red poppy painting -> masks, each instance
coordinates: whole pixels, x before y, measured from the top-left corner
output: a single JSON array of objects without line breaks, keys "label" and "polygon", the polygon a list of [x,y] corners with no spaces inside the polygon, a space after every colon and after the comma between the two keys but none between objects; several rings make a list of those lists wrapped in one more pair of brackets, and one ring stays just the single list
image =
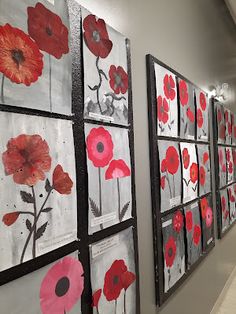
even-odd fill
[{"label": "red poppy painting", "polygon": [[163,136],[178,137],[178,114],[177,95],[177,91],[176,76],[165,68],[160,65],[155,64],[155,78],[156,82],[157,116],[157,134]]},{"label": "red poppy painting", "polygon": [[209,122],[208,124],[209,118],[209,103],[208,99],[207,94],[199,89],[195,89],[196,100],[197,120],[197,139],[200,140],[204,141],[208,141],[209,137]]},{"label": "red poppy painting", "polygon": [[225,108],[224,109],[225,125],[225,143],[231,145],[232,141],[232,116],[231,111]]},{"label": "red poppy painting", "polygon": [[127,59],[127,53],[126,38],[108,25],[103,19],[92,14],[82,7],[82,23],[83,45],[83,56],[84,68],[90,70],[85,72],[84,85],[84,97],[85,101],[84,106],[84,116],[90,119],[109,122],[124,125],[128,125],[128,109],[129,77]]},{"label": "red poppy painting", "polygon": [[89,206],[89,232],[93,233],[107,227],[131,218],[132,203],[131,182],[131,171],[128,130],[123,128],[99,126],[91,124],[86,124],[85,131],[87,154],[87,162],[89,189],[89,194],[88,198]]},{"label": "red poppy painting", "polygon": [[232,113],[232,144],[235,145],[236,145],[236,114],[234,113]]},{"label": "red poppy painting", "polygon": [[227,166],[226,156],[225,147],[218,146],[218,166],[219,172],[218,170],[219,176],[219,187],[222,187],[226,185],[227,181],[227,169],[226,164]]},{"label": "red poppy painting", "polygon": [[229,212],[230,212],[229,203],[228,193],[227,189],[224,189],[220,191],[220,196],[221,214],[222,232],[222,233],[229,227],[230,223],[230,219]]},{"label": "red poppy painting", "polygon": [[225,144],[226,138],[226,126],[225,115],[224,106],[220,104],[217,104],[215,107],[215,111],[217,122],[218,141],[219,144]]},{"label": "red poppy painting", "polygon": [[[36,116],[32,116],[12,113],[2,113],[0,117],[0,125],[6,131],[2,136],[1,145],[1,179],[6,189],[6,193],[0,195],[2,206],[0,230],[1,234],[8,235],[8,242],[3,235],[0,240],[0,249],[6,257],[4,263],[0,263],[0,271],[35,258],[56,249],[77,239],[77,206],[74,149],[72,126],[71,121]],[[10,247],[13,240],[15,247]]]},{"label": "red poppy painting", "polygon": [[175,259],[176,253],[176,243],[174,238],[172,237],[171,236],[165,246],[165,262],[167,267],[172,267],[173,264]]},{"label": "red poppy painting", "polygon": [[229,186],[227,190],[228,190],[229,209],[230,224],[231,223],[233,223],[235,221],[236,217],[236,196],[233,186],[231,186],[233,185]]},{"label": "red poppy painting", "polygon": [[209,156],[210,156],[210,150],[208,145],[198,144],[197,147],[198,160],[199,172],[199,195],[201,196],[210,192],[211,190],[211,164]]},{"label": "red poppy painting", "polygon": [[208,248],[212,243],[214,239],[214,221],[213,212],[212,199],[212,195],[210,194],[200,199],[200,208],[202,223],[202,247],[204,252],[206,252]]},{"label": "red poppy painting", "polygon": [[234,164],[232,148],[231,147],[227,147],[225,148],[226,156],[227,173],[227,184],[229,184],[233,182],[234,180]]}]

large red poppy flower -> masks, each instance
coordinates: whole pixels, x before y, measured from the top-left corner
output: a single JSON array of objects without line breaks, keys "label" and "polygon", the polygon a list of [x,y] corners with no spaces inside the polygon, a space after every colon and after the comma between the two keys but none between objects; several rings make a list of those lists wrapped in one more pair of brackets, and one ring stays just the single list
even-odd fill
[{"label": "large red poppy flower", "polygon": [[179,83],[179,94],[181,105],[183,106],[187,105],[189,97],[188,91],[188,87],[186,82],[184,80],[180,80]]},{"label": "large red poppy flower", "polygon": [[193,243],[196,245],[194,246],[198,246],[201,238],[201,229],[200,225],[196,225],[194,226],[193,235]]},{"label": "large red poppy flower", "polygon": [[173,75],[168,75],[167,73],[164,77],[163,84],[164,82],[164,93],[166,98],[171,100],[171,101],[175,99],[176,94],[175,87],[176,85],[174,80],[172,76]]},{"label": "large red poppy flower", "polygon": [[106,171],[105,175],[105,179],[107,180],[112,179],[123,178],[131,175],[130,169],[126,163],[125,164],[124,160],[118,159],[120,160],[112,160],[109,165],[109,166]]},{"label": "large red poppy flower", "polygon": [[84,34],[84,39],[86,44],[88,48],[95,56],[103,58],[106,58],[112,50],[113,44],[109,37],[106,27],[106,22],[102,19],[98,19],[97,21],[95,15],[90,14],[85,18],[83,22]]},{"label": "large red poppy flower", "polygon": [[219,131],[219,135],[220,139],[225,140],[226,135],[226,131],[225,126],[226,125],[222,124],[221,123]]},{"label": "large red poppy flower", "polygon": [[10,212],[12,213],[8,213],[4,215],[2,219],[3,223],[7,226],[10,226],[15,223],[15,222],[18,218],[20,214],[19,212]]},{"label": "large red poppy flower", "polygon": [[109,83],[111,88],[112,88],[116,95],[120,93],[124,94],[127,92],[128,88],[128,75],[122,67],[120,66],[117,67],[113,65],[111,65],[109,71],[109,75],[110,79]]},{"label": "large red poppy flower", "polygon": [[230,202],[234,203],[235,201],[235,195],[234,197],[232,188],[228,188]]},{"label": "large red poppy flower", "polygon": [[165,188],[165,182],[166,178],[167,177],[163,176],[162,175],[160,184],[162,189],[163,191]]},{"label": "large red poppy flower", "polygon": [[185,216],[186,222],[186,228],[189,233],[192,229],[193,225],[193,216],[191,211],[187,211]]},{"label": "large red poppy flower", "polygon": [[202,128],[204,120],[203,119],[203,115],[201,109],[198,109],[197,112],[197,122],[198,128]]},{"label": "large red poppy flower", "polygon": [[190,179],[192,183],[196,183],[196,182],[198,179],[198,165],[196,163],[192,163],[191,167],[190,168]]},{"label": "large red poppy flower", "polygon": [[167,267],[172,267],[173,264],[175,259],[176,253],[176,245],[174,237],[170,236],[170,237],[165,245],[165,262]]},{"label": "large red poppy flower", "polygon": [[167,170],[167,164],[166,159],[163,159],[161,163],[161,172],[166,172]]},{"label": "large red poppy flower", "polygon": [[168,115],[169,110],[169,106],[165,98],[161,99],[163,98],[160,96],[158,96],[157,101],[157,111],[158,119],[160,122],[167,123],[167,122],[169,118],[169,113]]},{"label": "large red poppy flower", "polygon": [[84,273],[82,265],[78,260],[72,257],[68,256],[58,262],[50,268],[43,280],[41,285],[40,292],[40,301],[41,309],[43,314],[60,314],[69,313],[71,310],[81,297],[84,287],[84,280],[83,273]]},{"label": "large red poppy flower", "polygon": [[136,279],[136,275],[133,273],[129,271],[125,271],[127,272],[124,272],[121,276],[122,285],[125,291],[126,290],[129,288],[129,286],[133,284],[133,283]]},{"label": "large red poppy flower", "polygon": [[231,135],[232,133],[232,123],[228,123],[228,134]]},{"label": "large red poppy flower", "polygon": [[229,120],[229,114],[227,110],[226,109],[224,113],[225,117],[225,122],[227,123]]},{"label": "large red poppy flower", "polygon": [[168,172],[172,174],[173,176],[178,170],[180,161],[179,160],[179,155],[175,147],[173,146],[169,146],[166,152],[166,165]]},{"label": "large red poppy flower", "polygon": [[188,152],[188,149],[186,148],[184,148],[182,152],[182,156],[184,168],[187,169],[189,166],[190,160],[190,156]]},{"label": "large red poppy flower", "polygon": [[227,162],[230,162],[231,159],[230,156],[231,158],[230,154],[230,150],[228,149],[226,149],[226,158]]},{"label": "large red poppy flower", "polygon": [[13,82],[18,84],[22,83],[28,86],[32,83],[38,80],[38,77],[41,76],[43,67],[43,57],[34,41],[26,34],[21,30],[17,28],[13,28],[11,25],[7,24],[3,26],[0,26],[0,71],[8,78]]},{"label": "large red poppy flower", "polygon": [[203,157],[203,164],[205,165],[209,159],[209,155],[208,152],[204,152]]},{"label": "large red poppy flower", "polygon": [[187,108],[186,114],[190,122],[193,123],[195,122],[195,116],[191,109],[189,108]]},{"label": "large red poppy flower", "polygon": [[114,147],[111,135],[109,132],[102,127],[98,127],[100,128],[94,128],[92,129],[87,137],[86,143],[87,145],[88,158],[92,161],[94,166],[97,167],[104,167],[109,164],[109,163],[113,156],[113,147]]},{"label": "large red poppy flower", "polygon": [[53,173],[53,187],[58,193],[63,194],[70,194],[73,184],[73,182],[69,176],[69,174],[63,171],[63,169],[61,165],[57,165]]},{"label": "large red poppy flower", "polygon": [[226,200],[224,196],[222,196],[221,199],[221,208],[224,213],[226,209]]},{"label": "large red poppy flower", "polygon": [[69,52],[68,39],[68,30],[66,26],[62,22],[61,18],[57,15],[45,7],[42,3],[38,2],[35,7],[27,7],[28,15],[28,30],[29,34],[36,42],[41,50],[44,51],[58,59],[60,59],[63,54],[67,54]]},{"label": "large red poppy flower", "polygon": [[213,213],[211,208],[209,206],[206,211],[206,225],[209,229],[211,227],[213,220]]},{"label": "large red poppy flower", "polygon": [[207,103],[206,105],[206,97],[204,93],[202,92],[201,91],[199,97],[200,105],[203,111],[205,111],[206,107]]},{"label": "large red poppy flower", "polygon": [[203,186],[205,185],[206,177],[206,172],[204,167],[202,165],[199,170],[199,177],[200,185]]},{"label": "large red poppy flower", "polygon": [[40,135],[27,135],[23,134],[9,140],[7,146],[7,150],[2,154],[2,158],[5,170],[6,175],[13,175],[13,179],[15,183],[20,184],[24,184],[29,186],[33,186],[40,180],[45,180],[45,172],[49,171],[51,167],[51,158],[49,154],[49,149],[48,145],[46,141],[42,139]]},{"label": "large red poppy flower", "polygon": [[233,164],[231,160],[228,165],[228,170],[229,174],[232,174],[233,172]]},{"label": "large red poppy flower", "polygon": [[93,301],[92,303],[92,307],[94,307],[98,308],[98,304],[101,297],[102,291],[102,289],[98,289],[100,290],[95,291],[92,297]]},{"label": "large red poppy flower", "polygon": [[182,215],[181,211],[177,211],[173,217],[173,229],[178,233],[182,230],[183,224],[183,213]]},{"label": "large red poppy flower", "polygon": [[115,260],[108,271],[106,272],[104,280],[104,285],[103,292],[108,302],[109,301],[117,300],[123,288],[122,279],[121,280],[122,274],[123,274],[127,271],[127,267],[125,264],[124,260]]},{"label": "large red poppy flower", "polygon": [[202,218],[205,219],[206,217],[206,211],[208,207],[208,201],[206,197],[205,197],[200,200],[201,214]]}]

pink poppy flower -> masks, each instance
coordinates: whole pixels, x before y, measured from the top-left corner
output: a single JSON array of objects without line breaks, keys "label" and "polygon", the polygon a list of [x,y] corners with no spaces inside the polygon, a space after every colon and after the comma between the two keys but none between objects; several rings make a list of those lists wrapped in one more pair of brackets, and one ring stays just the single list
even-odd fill
[{"label": "pink poppy flower", "polygon": [[206,225],[208,228],[211,227],[213,219],[213,213],[211,208],[209,206],[206,211]]},{"label": "pink poppy flower", "polygon": [[82,265],[79,261],[74,258],[67,256],[58,262],[53,266],[49,270],[43,280],[41,285],[40,292],[40,301],[41,309],[43,314],[64,314],[65,312],[69,312],[80,298],[83,291],[84,286],[83,269]]}]

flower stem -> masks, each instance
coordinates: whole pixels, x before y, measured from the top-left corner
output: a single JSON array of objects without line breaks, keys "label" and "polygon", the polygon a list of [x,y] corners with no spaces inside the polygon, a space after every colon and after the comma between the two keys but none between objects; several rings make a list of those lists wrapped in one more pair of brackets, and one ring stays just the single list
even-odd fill
[{"label": "flower stem", "polygon": [[[99,183],[99,204],[100,212],[100,216],[102,216],[102,191],[101,176],[101,167],[98,167]],[[103,224],[100,224],[100,227],[102,231],[103,229]]]},{"label": "flower stem", "polygon": [[4,100],[4,85],[5,77],[3,73],[2,77],[1,90],[1,102],[3,105],[5,101]]},{"label": "flower stem", "polygon": [[172,193],[170,182],[168,173],[166,170],[166,178],[168,183],[170,194],[171,200],[173,198]]},{"label": "flower stem", "polygon": [[118,210],[119,220],[121,223],[122,218],[121,220],[121,206],[120,191],[120,185],[119,178],[117,178],[117,184],[118,198]]},{"label": "flower stem", "polygon": [[115,301],[115,314],[117,313],[117,298]]},{"label": "flower stem", "polygon": [[[33,239],[32,254],[33,258],[37,257],[36,256],[36,235],[37,225],[35,222],[35,225],[33,233]],[[37,216],[37,209],[36,200],[34,188],[33,186],[31,188],[32,190],[33,200],[34,214],[35,220]]]},{"label": "flower stem", "polygon": [[100,112],[102,115],[102,109],[100,103],[99,96],[99,92],[102,82],[102,76],[100,72],[99,65],[98,65],[100,57],[97,57],[96,62],[96,67],[98,72],[99,78],[99,83],[96,90],[97,98],[97,103],[99,107]]},{"label": "flower stem", "polygon": [[172,175],[173,181],[173,197],[175,197],[175,182],[174,175]]},{"label": "flower stem", "polygon": [[28,214],[34,216],[34,213],[25,211],[18,211],[19,214]]},{"label": "flower stem", "polygon": [[25,253],[29,243],[32,235],[34,232],[34,230],[36,227],[37,222],[48,199],[53,189],[54,188],[51,188],[48,193],[47,198],[46,196],[45,200],[42,205],[39,212],[36,217],[34,221],[34,223],[29,233],[24,246],[20,260],[20,263],[23,263]]},{"label": "flower stem", "polygon": [[124,296],[124,314],[126,314],[126,291],[125,289]]},{"label": "flower stem", "polygon": [[48,54],[49,58],[49,96],[50,108],[50,112],[52,112],[52,73],[51,60],[51,56],[52,55]]}]

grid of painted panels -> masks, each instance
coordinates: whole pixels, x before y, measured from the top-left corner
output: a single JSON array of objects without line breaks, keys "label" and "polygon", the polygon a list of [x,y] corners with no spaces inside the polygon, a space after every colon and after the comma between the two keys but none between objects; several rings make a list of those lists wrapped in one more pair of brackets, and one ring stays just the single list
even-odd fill
[{"label": "grid of painted panels", "polygon": [[218,228],[218,235],[221,239],[225,233],[234,225],[236,217],[236,145],[236,115],[225,107],[220,102],[212,101],[213,110],[214,132],[214,152],[216,168],[215,171],[216,193]]},{"label": "grid of painted panels", "polygon": [[[1,131],[0,151],[1,155],[0,174],[2,207],[1,212],[0,269],[1,299],[10,288],[17,296],[22,285],[16,279],[25,275],[25,287],[33,301],[33,310],[20,298],[16,298],[16,302],[3,311],[31,313],[98,313],[139,313],[139,295],[137,229],[134,178],[134,153],[131,72],[129,40],[107,25],[104,20],[97,17],[78,5],[74,0],[55,1],[42,0],[38,2],[27,0],[19,2],[0,0],[0,53],[10,51],[5,68],[1,58],[0,121]],[[29,282],[34,283],[34,290],[30,287]]]},{"label": "grid of painted panels", "polygon": [[212,198],[211,163],[208,120],[209,106],[207,95],[201,90],[181,75],[150,55],[147,58],[148,88],[149,132],[150,144],[150,171],[151,175],[155,259],[157,303],[162,304],[181,284],[191,273],[214,246],[214,230]]}]

